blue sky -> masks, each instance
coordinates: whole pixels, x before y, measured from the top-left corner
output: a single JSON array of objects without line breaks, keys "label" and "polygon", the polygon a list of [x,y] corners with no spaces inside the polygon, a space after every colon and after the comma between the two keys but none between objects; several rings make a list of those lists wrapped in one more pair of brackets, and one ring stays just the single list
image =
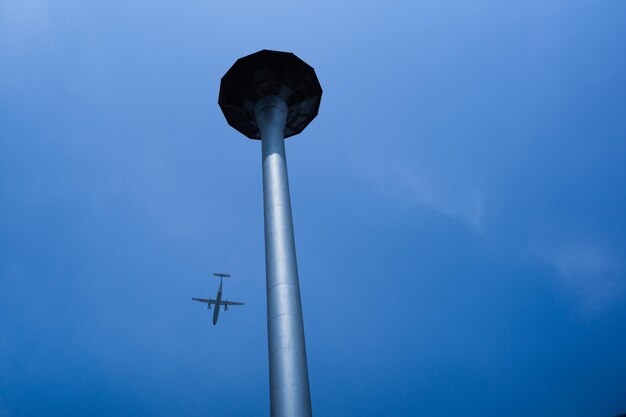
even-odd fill
[{"label": "blue sky", "polygon": [[[264,48],[292,51],[314,67],[325,90],[319,116],[300,136],[288,140],[287,145],[314,414],[321,416],[612,416],[626,412],[626,104],[625,3],[620,1],[471,1],[355,2],[135,1],[0,0],[0,375],[0,416],[114,415],[125,416],[269,415],[265,309],[260,146],[228,127],[217,105],[218,81],[237,58]],[[218,283],[208,276],[212,271],[228,271],[235,277],[225,284],[225,297],[246,301],[246,307],[223,314],[217,327],[210,324],[210,313],[188,298],[213,296]]]}]

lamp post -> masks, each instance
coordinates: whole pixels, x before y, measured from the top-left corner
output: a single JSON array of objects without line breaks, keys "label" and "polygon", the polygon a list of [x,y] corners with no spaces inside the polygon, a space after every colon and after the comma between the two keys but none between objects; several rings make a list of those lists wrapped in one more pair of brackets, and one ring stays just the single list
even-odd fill
[{"label": "lamp post", "polygon": [[304,332],[288,179],[284,139],[300,133],[318,113],[322,90],[313,68],[291,53],[263,50],[239,59],[222,78],[218,102],[229,124],[250,139],[260,139],[262,143],[262,157],[266,274],[268,343],[270,378],[270,417],[311,417],[311,405]]}]

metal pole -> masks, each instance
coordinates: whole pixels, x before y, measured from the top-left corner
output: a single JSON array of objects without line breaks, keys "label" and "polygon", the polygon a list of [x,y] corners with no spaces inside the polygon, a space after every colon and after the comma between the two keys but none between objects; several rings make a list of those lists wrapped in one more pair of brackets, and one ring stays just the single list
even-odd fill
[{"label": "metal pole", "polygon": [[267,96],[260,99],[255,106],[255,114],[262,138],[262,152],[266,269],[269,362],[270,372],[270,417],[308,417],[312,415],[303,323],[288,180],[284,141],[284,132],[288,108],[284,100],[276,96]]}]

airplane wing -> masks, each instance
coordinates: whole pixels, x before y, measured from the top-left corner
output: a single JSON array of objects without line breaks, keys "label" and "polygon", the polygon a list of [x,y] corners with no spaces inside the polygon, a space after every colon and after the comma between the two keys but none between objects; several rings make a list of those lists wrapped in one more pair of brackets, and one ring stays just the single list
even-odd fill
[{"label": "airplane wing", "polygon": [[[209,304],[210,307],[210,305],[214,305],[216,304],[216,300],[211,299],[193,298],[192,299],[192,300]],[[223,304],[225,303],[220,303]]]},{"label": "airplane wing", "polygon": [[226,306],[233,305],[244,305],[244,303],[239,302],[235,302],[226,300],[219,303],[222,305],[228,305]]}]

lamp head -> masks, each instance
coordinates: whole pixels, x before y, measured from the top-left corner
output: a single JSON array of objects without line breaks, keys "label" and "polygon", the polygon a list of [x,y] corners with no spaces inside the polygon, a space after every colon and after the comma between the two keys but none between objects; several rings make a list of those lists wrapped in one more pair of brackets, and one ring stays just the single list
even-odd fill
[{"label": "lamp head", "polygon": [[255,104],[261,98],[267,96],[278,96],[284,100],[288,108],[287,118],[284,133],[285,138],[298,134],[313,120],[318,113],[322,93],[322,89],[313,68],[292,53],[267,50],[262,50],[237,60],[221,79],[218,103],[229,125],[251,139],[261,139],[261,133],[257,124],[255,114]]}]

